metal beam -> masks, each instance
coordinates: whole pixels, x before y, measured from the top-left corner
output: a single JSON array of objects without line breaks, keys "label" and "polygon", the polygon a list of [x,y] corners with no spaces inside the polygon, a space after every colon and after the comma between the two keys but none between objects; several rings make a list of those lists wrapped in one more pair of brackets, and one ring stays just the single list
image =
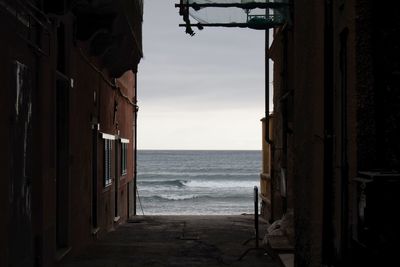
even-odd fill
[{"label": "metal beam", "polygon": [[209,23],[203,24],[205,23],[191,24],[179,24],[179,27],[189,27],[187,26],[193,27],[197,27],[201,29],[205,27],[227,27],[231,28],[235,27],[244,28],[249,28],[259,30],[263,30],[283,25],[285,23],[280,23],[276,22],[278,23],[271,23],[260,25],[254,25],[247,23]]},{"label": "metal beam", "polygon": [[274,2],[264,3],[256,3],[258,2],[250,3],[209,3],[199,4],[194,2],[194,3],[179,4],[175,4],[175,7],[180,7],[183,5],[186,7],[191,7],[196,10],[198,10],[202,8],[211,7],[218,7],[222,8],[229,7],[235,7],[245,9],[254,9],[258,8],[263,9],[273,9],[284,8],[289,6],[289,3],[278,3]]}]

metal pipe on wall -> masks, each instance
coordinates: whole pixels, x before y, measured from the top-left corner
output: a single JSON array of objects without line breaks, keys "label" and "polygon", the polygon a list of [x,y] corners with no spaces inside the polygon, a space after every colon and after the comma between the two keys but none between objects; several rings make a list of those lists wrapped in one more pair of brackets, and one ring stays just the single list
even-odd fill
[{"label": "metal pipe on wall", "polygon": [[287,176],[286,176],[288,165],[287,167],[288,149],[287,143],[288,141],[287,135],[288,133],[288,110],[287,112],[288,106],[289,92],[288,83],[288,31],[286,26],[283,31],[283,49],[282,72],[282,88],[283,94],[288,96],[284,99],[281,102],[282,126],[282,155],[281,166],[282,170],[281,171],[282,175],[281,176],[284,194],[282,196],[282,210],[283,214],[286,214],[288,205],[287,200]]},{"label": "metal pipe on wall", "polygon": [[134,148],[133,146],[134,152],[134,163],[133,161],[134,167],[133,188],[133,197],[134,201],[133,206],[133,213],[135,217],[137,214],[137,207],[136,203],[137,197],[137,115],[138,111],[137,102],[137,71],[135,74],[134,94],[135,102],[136,106],[134,112],[134,130],[133,128],[134,134]]},{"label": "metal pipe on wall", "polygon": [[[266,30],[265,31],[265,128],[266,126],[265,135],[265,141],[269,144],[271,144],[271,142],[269,134],[269,108],[270,110],[269,101],[269,82],[270,78],[269,71],[270,70],[269,65],[269,29],[268,29]],[[269,10],[267,8],[266,12],[266,16],[270,15],[269,14]]]}]

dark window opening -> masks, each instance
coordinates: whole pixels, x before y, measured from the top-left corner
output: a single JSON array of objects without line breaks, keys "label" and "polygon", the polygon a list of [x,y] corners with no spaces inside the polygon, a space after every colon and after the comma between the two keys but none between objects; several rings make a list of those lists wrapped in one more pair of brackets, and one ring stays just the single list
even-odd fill
[{"label": "dark window opening", "polygon": [[105,187],[111,184],[112,183],[111,168],[111,160],[112,144],[112,140],[106,139],[105,138],[104,152],[104,185]]},{"label": "dark window opening", "polygon": [[126,175],[127,173],[127,152],[128,146],[127,148],[127,143],[121,143],[121,175]]}]

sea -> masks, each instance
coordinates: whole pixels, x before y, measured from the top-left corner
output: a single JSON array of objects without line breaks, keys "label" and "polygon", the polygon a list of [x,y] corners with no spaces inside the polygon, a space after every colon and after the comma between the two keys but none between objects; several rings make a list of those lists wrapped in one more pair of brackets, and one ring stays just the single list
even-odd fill
[{"label": "sea", "polygon": [[227,215],[254,214],[254,186],[259,186],[259,176],[261,169],[261,151],[222,151],[182,150],[139,150],[137,162],[138,171],[137,176],[138,195],[140,201],[137,206],[138,214],[153,215]]}]

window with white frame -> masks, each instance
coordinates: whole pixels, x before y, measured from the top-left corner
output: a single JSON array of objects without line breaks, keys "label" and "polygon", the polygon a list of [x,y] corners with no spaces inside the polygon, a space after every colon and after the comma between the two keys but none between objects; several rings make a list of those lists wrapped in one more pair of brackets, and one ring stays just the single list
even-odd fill
[{"label": "window with white frame", "polygon": [[106,134],[103,134],[104,144],[104,188],[112,183],[112,156],[113,146],[113,142],[115,138],[114,136]]},{"label": "window with white frame", "polygon": [[121,174],[122,176],[127,174],[127,156],[128,146],[129,140],[127,139],[121,139]]}]

